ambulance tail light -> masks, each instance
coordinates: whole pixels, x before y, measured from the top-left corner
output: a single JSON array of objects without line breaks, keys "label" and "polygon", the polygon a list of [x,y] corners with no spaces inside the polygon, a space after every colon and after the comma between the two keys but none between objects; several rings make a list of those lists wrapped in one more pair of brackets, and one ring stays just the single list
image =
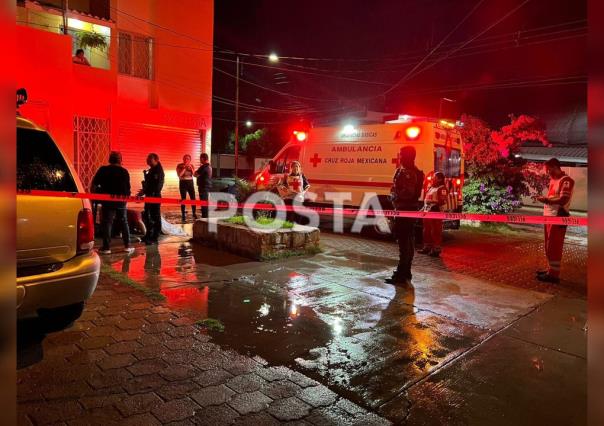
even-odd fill
[{"label": "ambulance tail light", "polygon": [[417,140],[421,133],[421,131],[420,127],[416,126],[410,126],[405,129],[405,135],[408,141],[409,140]]},{"label": "ambulance tail light", "polygon": [[454,184],[455,192],[459,201],[461,202],[463,197],[463,193],[462,192],[464,181],[462,177],[458,178],[453,179]]},{"label": "ambulance tail light", "polygon": [[295,137],[298,142],[304,142],[307,138],[307,133],[304,131],[294,130],[293,133]]}]

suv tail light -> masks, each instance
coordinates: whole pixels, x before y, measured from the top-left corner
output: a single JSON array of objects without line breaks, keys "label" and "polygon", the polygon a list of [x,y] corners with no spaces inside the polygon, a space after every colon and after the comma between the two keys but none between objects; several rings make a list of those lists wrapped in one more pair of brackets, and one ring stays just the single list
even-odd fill
[{"label": "suv tail light", "polygon": [[94,222],[92,212],[90,209],[86,208],[79,212],[77,223],[77,254],[83,254],[89,252],[94,247]]}]

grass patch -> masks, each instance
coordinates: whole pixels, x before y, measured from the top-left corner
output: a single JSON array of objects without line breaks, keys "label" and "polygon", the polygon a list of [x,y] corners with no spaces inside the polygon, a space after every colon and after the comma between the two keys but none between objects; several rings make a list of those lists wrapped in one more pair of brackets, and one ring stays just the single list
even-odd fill
[{"label": "grass patch", "polygon": [[[278,224],[280,229],[291,229],[294,227],[294,223],[290,222],[291,221],[277,219],[264,216],[260,216],[256,218],[257,224],[261,227],[272,227],[273,223]],[[224,222],[240,225],[247,226],[243,215],[238,215],[224,220]]]},{"label": "grass patch", "polygon": [[152,300],[157,301],[165,301],[166,297],[159,292],[148,288],[141,285],[127,276],[115,270],[107,265],[101,265],[101,272],[110,278],[118,282],[141,292],[146,296]]},{"label": "grass patch", "polygon": [[462,224],[460,229],[467,232],[484,233],[498,234],[503,235],[514,235],[518,234],[519,230],[512,227],[506,224],[498,223],[483,222],[480,226],[474,226]]},{"label": "grass patch", "polygon": [[316,246],[311,247],[299,250],[288,250],[277,253],[271,254],[266,255],[261,257],[260,260],[265,261],[275,260],[282,259],[299,256],[308,255],[315,255],[323,252],[323,248]]},{"label": "grass patch", "polygon": [[224,324],[219,320],[218,319],[210,318],[205,318],[207,319],[199,320],[195,324],[201,326],[211,331],[222,332],[224,332],[225,328]]}]

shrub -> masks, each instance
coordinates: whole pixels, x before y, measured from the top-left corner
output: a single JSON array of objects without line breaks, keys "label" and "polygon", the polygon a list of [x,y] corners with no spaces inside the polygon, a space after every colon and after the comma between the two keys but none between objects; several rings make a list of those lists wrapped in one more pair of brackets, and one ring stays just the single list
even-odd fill
[{"label": "shrub", "polygon": [[239,203],[244,202],[255,190],[253,185],[248,181],[244,179],[239,178],[235,178],[235,182],[233,190],[233,194]]},{"label": "shrub", "polygon": [[[281,223],[280,228],[285,229],[290,229],[294,227],[294,223],[286,220],[285,221],[281,221],[265,215],[260,214],[255,217],[255,221],[257,222],[259,226],[268,226],[272,225],[274,221],[279,221],[276,223]],[[226,222],[241,225],[246,225],[245,220],[243,214],[238,216],[234,216],[225,220]]]},{"label": "shrub", "polygon": [[521,206],[521,203],[512,186],[502,186],[491,180],[473,179],[464,186],[463,198],[465,211],[472,213],[487,214],[495,214],[508,213]]}]

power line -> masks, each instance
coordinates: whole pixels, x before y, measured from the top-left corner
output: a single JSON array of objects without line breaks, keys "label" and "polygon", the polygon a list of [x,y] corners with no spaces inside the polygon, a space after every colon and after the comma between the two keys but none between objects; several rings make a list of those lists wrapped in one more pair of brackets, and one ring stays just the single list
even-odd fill
[{"label": "power line", "polygon": [[389,93],[395,89],[399,84],[403,82],[418,68],[436,51],[437,51],[448,38],[465,22],[484,1],[485,0],[479,0],[474,6],[458,23],[434,48],[427,53],[423,58],[394,85],[383,93],[384,96]]},{"label": "power line", "polygon": [[[313,72],[280,67],[260,64],[249,62],[245,62],[241,61],[240,63],[245,65],[263,68],[268,68],[274,70],[279,70],[303,74],[314,75],[326,78],[338,79],[356,82],[365,84],[384,85],[389,85],[389,83],[385,83],[381,82],[358,79],[348,77],[340,76],[336,76],[324,74]],[[236,60],[214,57],[214,60],[233,63],[237,61]]]},{"label": "power line", "polygon": [[[327,102],[339,101],[337,100],[339,99],[318,98],[296,95],[289,93],[283,92],[267,87],[263,86],[240,77],[239,81],[268,91],[276,93],[283,96],[302,99],[307,100]],[[236,79],[237,76],[219,68],[215,67],[214,66],[214,70],[231,77]]]},{"label": "power line", "polygon": [[[476,35],[472,37],[465,42],[460,46],[446,54],[445,56],[430,65],[423,68],[418,71],[414,74],[411,72],[407,73],[395,84],[380,95],[381,96],[386,95],[394,90],[401,84],[432,66],[437,63],[440,62],[459,50],[472,42],[490,30],[501,22],[506,19],[518,10],[523,6],[531,0],[524,0],[521,4],[517,6],[483,30]],[[473,8],[471,12],[475,11]]]},{"label": "power line", "polygon": [[419,70],[414,74],[408,76],[408,79],[413,78],[427,69],[444,60],[461,49],[462,48],[471,43],[483,34],[487,32],[506,19],[517,11],[531,0],[524,0],[523,2],[511,10],[484,30],[480,32],[475,36],[469,39],[465,42],[459,47],[449,52],[441,58],[435,61],[423,68]]}]

